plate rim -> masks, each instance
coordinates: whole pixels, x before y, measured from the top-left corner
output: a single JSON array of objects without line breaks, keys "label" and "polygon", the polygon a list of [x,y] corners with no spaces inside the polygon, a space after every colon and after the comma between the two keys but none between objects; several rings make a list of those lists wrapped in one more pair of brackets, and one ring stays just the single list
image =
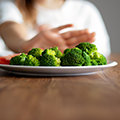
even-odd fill
[{"label": "plate rim", "polygon": [[101,67],[99,68],[109,67],[113,67],[118,65],[118,62],[114,61],[108,61],[110,62],[106,65],[102,65],[90,66],[29,66],[15,65],[10,65],[0,64],[0,68],[7,67],[12,68],[10,67],[15,68],[34,68],[39,69],[37,68],[46,69],[56,69],[54,68],[58,69],[62,69],[62,68],[66,69],[71,68],[71,69],[75,69],[79,68],[77,69],[83,68],[81,69],[86,68],[95,68],[99,67],[97,68]]},{"label": "plate rim", "polygon": [[[33,76],[51,76],[49,77],[54,76],[73,76],[88,75],[94,74],[105,69],[116,66],[118,63],[115,61],[108,61],[110,62],[106,65],[89,66],[61,66],[57,67],[53,66],[28,66],[12,65],[6,65],[0,64],[0,68],[8,71],[11,73],[18,75]],[[31,69],[33,70],[28,70]]]}]

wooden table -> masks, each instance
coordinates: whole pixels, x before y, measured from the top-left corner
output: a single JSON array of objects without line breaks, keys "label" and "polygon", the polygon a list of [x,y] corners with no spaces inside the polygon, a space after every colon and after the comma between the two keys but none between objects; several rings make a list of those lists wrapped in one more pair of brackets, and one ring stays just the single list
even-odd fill
[{"label": "wooden table", "polygon": [[[8,72],[4,70],[0,69],[0,120],[120,120],[120,64],[116,67],[110,68],[106,70],[97,73],[97,74],[85,76],[67,77],[29,77],[13,75]],[[120,63],[120,54],[113,54],[109,56],[109,60],[114,60]]]}]

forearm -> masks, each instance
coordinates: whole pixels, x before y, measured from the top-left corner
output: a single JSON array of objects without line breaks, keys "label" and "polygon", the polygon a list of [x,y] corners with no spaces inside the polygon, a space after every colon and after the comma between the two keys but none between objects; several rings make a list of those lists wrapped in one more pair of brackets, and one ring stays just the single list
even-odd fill
[{"label": "forearm", "polygon": [[27,32],[24,26],[16,23],[14,22],[5,22],[7,23],[3,23],[0,27],[0,32],[1,36],[8,47],[10,49],[15,52],[24,52],[24,51],[22,47],[27,38]]}]

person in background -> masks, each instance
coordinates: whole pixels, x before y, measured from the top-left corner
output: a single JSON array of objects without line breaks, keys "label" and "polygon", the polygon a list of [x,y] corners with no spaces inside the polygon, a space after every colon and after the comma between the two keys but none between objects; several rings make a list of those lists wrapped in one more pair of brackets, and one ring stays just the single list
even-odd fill
[{"label": "person in background", "polygon": [[96,7],[91,3],[87,1],[79,0],[12,0],[10,1],[1,1],[0,12],[1,10],[0,19],[0,34],[5,43],[7,47],[7,48],[16,53],[23,52],[27,52],[31,49],[37,47],[44,49],[52,47],[58,46],[59,50],[63,51],[67,48],[71,48],[76,46],[77,45],[82,42],[88,42],[96,44],[98,51],[106,56],[110,54],[110,44],[109,37],[102,19],[100,14]]}]

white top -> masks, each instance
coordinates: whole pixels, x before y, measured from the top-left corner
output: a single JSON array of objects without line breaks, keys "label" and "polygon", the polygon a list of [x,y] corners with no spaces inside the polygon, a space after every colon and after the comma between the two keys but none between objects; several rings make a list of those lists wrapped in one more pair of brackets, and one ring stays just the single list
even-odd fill
[{"label": "white top", "polygon": [[[95,6],[91,3],[87,1],[77,0],[66,0],[66,1],[63,6],[59,9],[51,10],[45,8],[41,6],[37,6],[36,4],[35,8],[39,11],[39,13],[37,17],[37,22],[38,26],[42,25],[43,24],[49,24],[53,27],[57,27],[61,25],[64,25],[70,23],[74,24],[74,28],[71,29],[85,29],[87,28],[91,31],[89,32],[96,32],[96,41],[93,43],[97,45],[98,51],[106,56],[110,54],[110,44],[109,37],[107,32],[103,21],[99,12]],[[1,3],[0,12],[1,10],[0,17],[0,24],[9,20],[11,20],[21,24],[22,22],[23,24],[23,19],[21,14],[18,9],[12,1],[5,1]],[[29,33],[29,38],[30,38],[34,37],[37,33],[37,30],[30,30]],[[2,48],[2,51],[0,48],[0,53],[2,56],[5,50],[5,49]],[[66,29],[65,31],[70,30],[70,29]],[[0,42],[0,46],[1,44],[1,43],[2,39]],[[64,32],[63,30],[62,32]],[[6,53],[7,55],[7,52]]]}]

